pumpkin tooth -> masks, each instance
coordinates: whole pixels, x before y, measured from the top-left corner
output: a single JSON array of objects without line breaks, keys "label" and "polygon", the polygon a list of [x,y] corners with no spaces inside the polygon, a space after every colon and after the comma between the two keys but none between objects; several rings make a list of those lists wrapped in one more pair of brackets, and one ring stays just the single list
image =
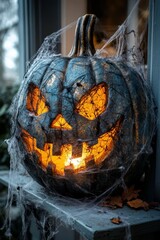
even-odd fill
[{"label": "pumpkin tooth", "polygon": [[52,153],[53,156],[56,156],[61,155],[61,144],[59,142],[55,142],[53,146]]},{"label": "pumpkin tooth", "polygon": [[72,158],[75,158],[82,157],[82,143],[78,143],[78,144],[72,146]]},{"label": "pumpkin tooth", "polygon": [[48,164],[47,169],[47,173],[52,176],[54,174],[52,173],[56,173],[56,166],[51,160]]}]

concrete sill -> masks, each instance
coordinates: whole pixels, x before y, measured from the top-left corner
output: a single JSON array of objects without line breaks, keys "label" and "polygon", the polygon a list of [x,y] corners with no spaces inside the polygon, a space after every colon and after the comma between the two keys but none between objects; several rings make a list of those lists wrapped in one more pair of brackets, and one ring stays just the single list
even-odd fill
[{"label": "concrete sill", "polygon": [[[95,206],[96,205],[89,205],[68,199],[68,200],[53,195],[49,195],[45,192],[44,188],[27,176],[20,176],[20,175],[15,177],[17,179],[12,178],[11,185],[16,188],[17,187],[16,180],[21,188],[22,186],[22,190],[26,199],[32,203],[36,205],[36,203],[44,210],[54,217],[69,225],[75,230],[83,237],[89,240],[116,240],[127,239],[126,236],[131,236],[135,239],[142,236],[160,231],[160,210],[151,210],[147,211],[141,210],[134,210],[127,207],[123,207],[122,209],[111,210],[107,208]],[[9,182],[9,171],[0,171],[0,182],[7,186]],[[118,225],[112,223],[111,218],[120,216],[122,223]]]}]

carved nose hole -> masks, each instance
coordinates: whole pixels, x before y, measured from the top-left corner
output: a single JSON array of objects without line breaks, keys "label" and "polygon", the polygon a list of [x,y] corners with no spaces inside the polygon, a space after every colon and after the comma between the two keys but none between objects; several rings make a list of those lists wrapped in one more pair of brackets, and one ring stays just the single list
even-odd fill
[{"label": "carved nose hole", "polygon": [[70,125],[65,119],[62,115],[63,114],[58,114],[55,119],[51,122],[50,127],[51,128],[57,129],[60,130],[72,130],[72,127]]}]

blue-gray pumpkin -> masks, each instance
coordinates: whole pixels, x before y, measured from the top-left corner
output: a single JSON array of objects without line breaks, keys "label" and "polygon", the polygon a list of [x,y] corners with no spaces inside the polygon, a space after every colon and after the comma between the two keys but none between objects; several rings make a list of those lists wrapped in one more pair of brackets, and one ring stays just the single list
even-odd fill
[{"label": "blue-gray pumpkin", "polygon": [[46,60],[41,61],[34,69],[29,77],[22,103],[19,107],[17,119],[17,129],[16,133],[23,156],[22,160],[30,175],[45,187],[54,192],[75,197],[92,196],[101,194],[122,181],[123,180],[127,184],[132,182],[140,177],[144,171],[147,157],[151,147],[151,139],[154,129],[154,107],[151,93],[145,81],[138,72],[124,62],[113,59],[96,57],[93,42],[93,32],[96,19],[95,15],[85,15],[78,20],[74,44],[70,54],[66,57],[60,56],[55,56]]}]

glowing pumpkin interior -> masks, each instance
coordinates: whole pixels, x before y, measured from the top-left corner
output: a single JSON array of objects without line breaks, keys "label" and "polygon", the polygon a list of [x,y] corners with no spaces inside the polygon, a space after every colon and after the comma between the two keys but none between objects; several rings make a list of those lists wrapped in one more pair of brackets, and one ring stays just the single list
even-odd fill
[{"label": "glowing pumpkin interior", "polygon": [[[114,143],[120,128],[120,121],[117,121],[114,127],[113,127],[107,132],[98,137],[98,141],[95,145],[91,146],[85,141],[82,144],[82,152],[81,157],[75,158],[72,157],[72,144],[65,144],[61,146],[61,155],[53,155],[53,149],[54,143],[45,143],[43,149],[37,148],[37,140],[32,136],[24,129],[22,131],[22,138],[27,151],[32,154],[35,153],[38,157],[40,163],[43,169],[47,169],[48,165],[52,167],[52,172],[61,175],[65,175],[67,170],[70,169],[74,172],[78,172],[86,169],[88,165],[88,162],[93,161],[97,165],[104,161],[107,157],[112,151],[114,147]],[[108,95],[106,84],[102,83],[95,86],[84,95],[75,106],[75,112],[91,121],[95,119],[99,116],[106,110]],[[26,107],[29,112],[36,116],[43,114],[50,111],[49,105],[38,87],[32,84],[32,88],[29,88],[26,101]],[[51,120],[50,127],[55,129],[58,131],[72,131],[72,127],[60,113],[55,118]]]}]

